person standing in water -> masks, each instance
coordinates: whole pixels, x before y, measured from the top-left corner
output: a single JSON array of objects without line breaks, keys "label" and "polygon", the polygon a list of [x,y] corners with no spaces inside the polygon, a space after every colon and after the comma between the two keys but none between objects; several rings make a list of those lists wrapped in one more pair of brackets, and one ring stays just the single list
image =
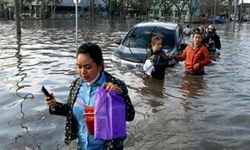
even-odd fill
[{"label": "person standing in water", "polygon": [[169,63],[168,62],[169,59],[165,52],[162,49],[162,42],[163,42],[161,37],[159,36],[153,36],[151,40],[151,48],[149,52],[146,55],[144,59],[144,64],[143,68],[145,72],[148,76],[151,76],[156,79],[164,79],[165,74],[165,70]]},{"label": "person standing in water", "polygon": [[102,140],[94,140],[94,135],[88,131],[88,124],[83,116],[85,106],[94,106],[95,102],[95,95],[98,88],[102,87],[106,90],[111,90],[121,96],[125,103],[125,107],[126,121],[132,121],[135,115],[135,111],[128,94],[128,90],[126,84],[122,81],[116,78],[104,70],[104,63],[101,49],[98,45],[91,43],[85,43],[79,47],[77,51],[76,62],[76,69],[79,76],[76,80],[72,82],[68,99],[66,103],[61,103],[55,100],[54,96],[45,97],[45,101],[49,108],[49,112],[55,115],[66,116],[67,120],[65,130],[65,143],[68,144],[74,139],[78,138],[78,143],[79,149],[84,150],[122,150],[123,148],[125,138],[122,138],[104,141]]},{"label": "person standing in water", "polygon": [[208,50],[207,49],[203,44],[201,44],[202,37],[202,33],[198,32],[194,32],[193,37],[193,43],[187,46],[184,50],[181,55],[175,56],[173,56],[169,57],[173,59],[176,61],[185,61],[185,72],[188,74],[197,75],[201,75],[205,74],[204,66],[206,66],[211,62]]}]

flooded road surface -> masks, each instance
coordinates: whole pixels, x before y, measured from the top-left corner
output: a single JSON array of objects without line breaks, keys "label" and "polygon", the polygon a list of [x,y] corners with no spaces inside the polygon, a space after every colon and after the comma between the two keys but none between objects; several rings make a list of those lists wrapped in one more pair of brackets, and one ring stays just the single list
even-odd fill
[{"label": "flooded road surface", "polygon": [[[155,80],[143,80],[141,72],[136,69],[113,63],[110,58],[112,51],[116,48],[115,39],[124,35],[129,28],[134,25],[135,21],[121,21],[99,20],[94,21],[86,20],[79,20],[79,44],[85,41],[96,42],[102,47],[105,59],[105,67],[108,72],[125,81],[128,86],[130,96],[136,110],[136,116],[134,121],[127,124],[128,137],[125,144],[125,149],[132,150],[147,150],[178,149],[193,150],[222,149],[233,150],[238,149],[242,150],[249,149],[250,141],[250,85],[250,35],[250,24],[244,23],[240,25],[236,24],[235,31],[232,25],[218,25],[218,33],[221,37],[222,47],[220,56],[216,58],[210,66],[206,67],[206,76],[195,76],[185,75],[183,62],[171,68],[167,68],[164,82]],[[47,106],[43,103],[43,96],[40,91],[41,85],[45,85],[49,91],[53,92],[58,101],[65,102],[69,91],[69,86],[76,76],[75,71],[75,29],[74,20],[38,21],[26,21],[22,22],[22,37],[18,39],[15,35],[15,22],[0,21],[0,99],[0,149],[6,150],[40,149],[44,150],[51,149],[76,149],[75,141],[69,146],[64,145],[64,127],[66,118],[49,114]]]}]

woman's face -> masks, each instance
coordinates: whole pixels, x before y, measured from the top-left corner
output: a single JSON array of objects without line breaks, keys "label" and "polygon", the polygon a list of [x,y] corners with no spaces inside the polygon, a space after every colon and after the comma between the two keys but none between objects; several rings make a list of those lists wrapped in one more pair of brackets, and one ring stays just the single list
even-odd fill
[{"label": "woman's face", "polygon": [[202,38],[203,37],[199,34],[195,34],[193,38],[194,44],[199,44],[201,42]]},{"label": "woman's face", "polygon": [[162,49],[162,42],[163,41],[159,40],[157,41],[153,44],[152,45],[152,49],[154,52],[158,51]]},{"label": "woman's face", "polygon": [[209,32],[209,28],[206,28],[205,31],[207,34]]},{"label": "woman's face", "polygon": [[98,67],[94,60],[88,55],[90,54],[79,54],[77,57],[76,63],[77,67],[77,72],[82,79],[86,82],[89,82],[93,80],[97,76],[99,71],[100,71],[100,67]]}]

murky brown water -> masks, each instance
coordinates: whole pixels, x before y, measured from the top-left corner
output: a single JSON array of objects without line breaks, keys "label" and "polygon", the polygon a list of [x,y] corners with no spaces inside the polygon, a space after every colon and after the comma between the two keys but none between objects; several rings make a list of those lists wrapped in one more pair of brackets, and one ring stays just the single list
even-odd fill
[{"label": "murky brown water", "polygon": [[[95,21],[81,20],[79,24],[79,42],[90,41],[97,42],[104,50],[106,70],[127,83],[131,98],[136,110],[136,116],[133,122],[128,123],[128,137],[125,148],[129,150],[176,149],[218,150],[225,149],[233,150],[238,149],[249,149],[250,141],[250,85],[250,50],[249,37],[250,24],[237,25],[234,32],[231,25],[219,25],[218,30],[222,43],[221,55],[213,61],[213,64],[206,68],[207,75],[200,77],[184,75],[183,63],[178,64],[174,67],[167,69],[165,82],[153,81],[143,81],[141,72],[136,69],[111,63],[110,55],[115,48],[114,40],[118,37],[123,36],[126,32],[135,22],[131,21],[119,21],[99,20]],[[54,93],[58,101],[64,102],[67,97],[70,82],[75,78],[75,29],[74,20],[58,20],[54,21],[26,21],[22,23],[23,28],[21,40],[16,38],[14,22],[0,21],[0,32],[0,103],[0,149],[6,150],[13,149],[40,149],[44,150],[51,149],[75,149],[75,142],[69,147],[63,143],[65,118],[58,116],[49,115],[48,110],[43,101],[43,96],[40,91],[41,85],[45,85],[48,89]]]}]

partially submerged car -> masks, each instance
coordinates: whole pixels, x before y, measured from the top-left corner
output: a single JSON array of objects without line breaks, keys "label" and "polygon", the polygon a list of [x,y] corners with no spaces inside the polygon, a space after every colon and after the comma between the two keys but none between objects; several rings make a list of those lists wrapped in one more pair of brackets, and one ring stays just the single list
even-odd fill
[{"label": "partially submerged car", "polygon": [[[147,22],[145,23],[141,23],[137,24],[130,29],[123,39],[120,39],[115,42],[119,45],[114,51],[111,58],[114,62],[118,62],[122,64],[133,66],[139,68],[141,68],[143,65],[144,58],[147,52],[150,51],[150,41],[152,37],[157,35],[163,38],[163,49],[166,54],[171,56],[179,53],[186,47],[185,40],[184,40],[182,27],[181,25],[176,23],[156,22]],[[174,60],[170,60],[169,65],[173,65],[176,63]]]}]

